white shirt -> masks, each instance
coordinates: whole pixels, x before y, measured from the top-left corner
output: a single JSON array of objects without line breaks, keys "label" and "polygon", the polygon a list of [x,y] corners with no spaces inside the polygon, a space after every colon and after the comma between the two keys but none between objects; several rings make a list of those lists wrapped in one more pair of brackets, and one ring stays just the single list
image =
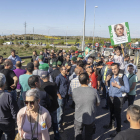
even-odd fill
[{"label": "white shirt", "polygon": [[124,58],[123,55],[117,56],[118,55],[114,55],[114,61],[115,63],[119,63],[120,65],[120,69],[124,70],[125,68],[124,62]]}]

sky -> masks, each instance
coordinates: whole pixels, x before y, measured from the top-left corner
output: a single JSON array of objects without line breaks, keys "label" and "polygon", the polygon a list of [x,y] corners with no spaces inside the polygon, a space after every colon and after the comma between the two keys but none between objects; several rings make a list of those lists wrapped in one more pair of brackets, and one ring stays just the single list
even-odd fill
[{"label": "sky", "polygon": [[[24,23],[27,22],[26,34],[33,34],[33,26],[34,28],[34,34],[52,35],[59,36],[57,35],[66,36],[64,35],[72,36],[83,35],[84,6],[85,0],[1,0],[0,17],[0,35],[19,34],[24,34],[25,30]],[[99,7],[95,9],[95,30],[94,35],[102,37],[109,37],[109,33],[108,26],[114,24],[125,22],[128,22],[129,24],[131,38],[140,38],[140,30],[139,26],[140,24],[140,20],[139,16],[140,14],[139,10],[140,0],[116,0],[118,1],[112,0],[86,0],[86,12],[85,35],[88,36],[93,36],[94,19],[94,7],[97,6]]]}]

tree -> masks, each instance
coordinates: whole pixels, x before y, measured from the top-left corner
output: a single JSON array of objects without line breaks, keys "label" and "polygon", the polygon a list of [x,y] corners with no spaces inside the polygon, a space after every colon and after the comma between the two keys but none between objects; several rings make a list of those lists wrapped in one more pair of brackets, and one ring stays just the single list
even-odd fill
[{"label": "tree", "polygon": [[0,39],[0,45],[3,45],[4,41],[3,39]]}]

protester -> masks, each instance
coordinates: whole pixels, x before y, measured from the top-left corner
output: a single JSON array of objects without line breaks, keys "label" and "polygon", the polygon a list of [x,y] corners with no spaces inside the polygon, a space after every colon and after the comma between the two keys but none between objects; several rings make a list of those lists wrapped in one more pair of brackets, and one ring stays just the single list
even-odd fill
[{"label": "protester", "polygon": [[42,75],[41,78],[43,81],[42,86],[41,86],[46,92],[46,94],[47,92],[49,96],[51,101],[51,107],[48,108],[49,111],[52,119],[52,123],[54,134],[55,135],[54,138],[55,140],[59,140],[60,138],[58,130],[57,115],[57,108],[59,107],[57,99],[57,86],[53,81],[53,83],[49,81],[49,74],[45,75]]},{"label": "protester", "polygon": [[71,51],[70,59],[75,56],[75,52],[76,51],[72,50]]},{"label": "protester", "polygon": [[71,58],[71,65],[72,65],[70,69],[69,73],[70,77],[73,73],[75,68],[76,68],[76,64],[77,58],[75,56]]},{"label": "protester", "polygon": [[61,50],[58,55],[58,57],[57,61],[61,61],[62,65],[63,63],[63,54]]},{"label": "protester", "polygon": [[4,70],[4,65],[2,65],[3,61],[3,56],[0,55],[0,72],[3,68]]},{"label": "protester", "polygon": [[85,126],[85,139],[88,140],[92,140],[92,136],[95,132],[95,122],[94,124],[96,113],[96,106],[99,106],[100,102],[100,99],[97,93],[97,90],[93,88],[89,87],[88,88],[89,81],[90,83],[89,77],[87,73],[82,73],[81,75],[80,73],[79,79],[81,86],[77,88],[74,89],[72,95],[73,99],[75,103],[75,119],[74,123],[75,135],[75,139],[78,140],[82,140],[82,131]]},{"label": "protester", "polygon": [[17,96],[16,93],[16,89],[18,81],[18,76],[17,78],[16,74],[10,69],[13,68],[13,65],[11,60],[10,59],[6,59],[4,63],[4,69],[0,71],[0,72],[4,74],[6,78],[5,88],[4,88],[6,92],[10,92],[12,96],[13,96],[16,101],[17,97],[16,99]]},{"label": "protester", "polygon": [[92,65],[86,64],[85,67],[85,69],[88,75],[89,75],[90,83],[91,81],[91,86],[96,89],[97,89],[97,76],[98,78],[96,68],[95,66],[94,71],[95,69],[94,73],[93,70],[91,66]]},{"label": "protester", "polygon": [[[26,72],[26,70],[21,69],[22,64],[20,63],[22,62],[18,61],[16,63],[16,68],[17,69],[13,70],[16,75],[18,78],[19,80],[19,76],[25,74]],[[19,81],[18,81],[16,89],[17,95],[17,102],[19,97],[21,90],[21,85],[19,83]]]},{"label": "protester", "polygon": [[70,55],[68,53],[64,62],[63,63],[63,67],[64,65],[67,69],[69,71],[71,67]]},{"label": "protester", "polygon": [[124,62],[124,58],[122,53],[121,52],[121,47],[119,46],[118,45],[115,49],[115,54],[117,55],[114,55],[114,62],[119,64],[121,70],[124,70],[125,67]]},{"label": "protester", "polygon": [[33,53],[32,57],[31,62],[34,62],[37,58],[37,52],[35,51],[33,51]]},{"label": "protester", "polygon": [[28,91],[30,88],[28,84],[28,80],[31,75],[32,77],[32,73],[34,69],[34,66],[32,62],[31,62],[27,64],[26,71],[27,71],[26,74],[24,74],[20,76],[19,77],[19,84],[21,85],[21,89],[20,102],[20,108],[24,107],[24,101],[23,103],[22,93]]},{"label": "protester", "polygon": [[140,138],[140,106],[136,105],[131,105],[127,110],[127,111],[126,117],[127,119],[130,124],[130,128],[128,128],[128,129],[121,132],[117,134],[117,136],[112,140],[139,140]]},{"label": "protester", "polygon": [[3,132],[5,136],[5,140],[14,140],[15,138],[15,128],[16,118],[18,111],[18,107],[17,103],[13,98],[10,93],[4,91],[5,86],[6,82],[6,78],[4,74],[0,73],[0,139],[2,138]]},{"label": "protester", "polygon": [[61,61],[59,61],[58,60],[57,65],[55,61],[52,66],[53,70],[50,75],[50,82],[55,82],[56,78],[60,73],[60,68],[62,64]]},{"label": "protester", "polygon": [[107,129],[110,129],[114,127],[115,120],[116,118],[117,126],[116,131],[109,136],[114,137],[118,134],[118,132],[122,131],[121,130],[121,111],[123,104],[124,99],[123,99],[125,95],[124,93],[128,93],[129,91],[129,87],[128,78],[124,75],[120,73],[119,72],[119,65],[118,63],[114,63],[111,65],[113,76],[112,74],[112,78],[110,80],[109,97],[110,116],[110,121],[109,125],[104,125],[103,127]]},{"label": "protester", "polygon": [[52,53],[50,54],[49,65],[52,66],[53,62],[57,62],[57,60],[54,56],[54,53]]},{"label": "protester", "polygon": [[75,57],[77,58],[79,54],[79,52],[77,51],[75,51]]},{"label": "protester", "polygon": [[50,126],[51,128],[51,117],[48,111],[48,110],[43,107],[39,105],[40,99],[40,94],[39,90],[35,89],[32,89],[26,92],[26,98],[24,103],[26,104],[26,107],[23,108],[18,112],[17,119],[18,132],[19,132],[21,138],[24,139],[31,139],[46,140],[50,140],[49,131]]},{"label": "protester", "polygon": [[77,60],[77,61],[82,60],[83,60],[83,56],[82,55],[78,55]]},{"label": "protester", "polygon": [[130,64],[129,62],[126,66],[125,64],[125,73],[126,75],[129,74],[128,70],[128,66],[131,65],[133,65],[134,68],[133,73],[136,74],[137,74],[138,70],[136,65],[134,65],[134,59],[130,59]]},{"label": "protester", "polygon": [[38,57],[39,65],[39,70],[48,71],[49,67],[49,65],[48,64],[43,62],[44,58],[43,55],[41,55]]},{"label": "protester", "polygon": [[66,67],[62,66],[60,69],[60,73],[61,72],[56,78],[55,84],[56,82],[58,90],[58,92],[57,90],[58,100],[59,108],[57,110],[57,115],[58,127],[61,132],[63,131],[63,125],[62,127],[63,122],[64,110],[66,103],[68,92],[69,81],[67,75],[66,77],[67,71]]},{"label": "protester", "polygon": [[48,57],[49,59],[48,55],[47,50],[45,47],[43,55],[44,59],[44,62],[47,63],[48,63]]},{"label": "protester", "polygon": [[24,62],[23,60],[22,62],[19,56],[15,54],[15,50],[11,50],[11,55],[7,58],[10,59],[12,61],[13,65],[13,69],[15,69],[17,67],[15,66],[17,61],[20,61],[21,63],[25,63]]},{"label": "protester", "polygon": [[129,55],[125,55],[124,60],[124,65],[127,65],[128,64],[130,60],[130,56]]}]

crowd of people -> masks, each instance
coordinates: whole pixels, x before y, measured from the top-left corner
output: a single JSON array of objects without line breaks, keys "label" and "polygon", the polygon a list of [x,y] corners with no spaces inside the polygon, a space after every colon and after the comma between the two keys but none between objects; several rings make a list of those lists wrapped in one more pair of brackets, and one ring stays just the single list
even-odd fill
[{"label": "crowd of people", "polygon": [[[32,58],[25,68],[21,66],[24,61],[21,61],[20,57],[15,54],[15,50],[11,50],[11,55],[3,62],[3,56],[0,56],[0,139],[4,133],[6,140],[50,140],[49,128],[52,127],[54,134],[54,140],[61,140],[60,133],[64,133],[64,123],[65,107],[70,100],[72,100],[70,107],[75,111],[74,124],[75,140],[82,140],[82,134],[84,129],[85,136],[85,140],[92,140],[93,134],[95,134],[96,126],[96,118],[97,106],[99,106],[102,98],[106,100],[106,104],[102,108],[110,111],[110,121],[102,127],[105,129],[111,129],[115,127],[115,120],[116,122],[116,131],[109,135],[116,140],[140,140],[140,107],[133,104],[135,99],[136,91],[136,85],[138,81],[137,74],[138,70],[134,64],[134,60],[127,55],[121,47],[117,46],[115,49],[115,55],[111,56],[105,57],[99,52],[96,52],[98,56],[87,55],[90,51],[87,53],[71,50],[67,52],[63,49],[61,49],[57,52],[50,50],[44,49],[44,52],[41,51],[39,55],[34,50]],[[126,120],[122,120],[121,115],[122,106],[128,99],[128,109],[126,115]],[[130,123],[130,128],[121,132],[121,122]],[[15,129],[17,125],[18,131],[17,135]]]}]

